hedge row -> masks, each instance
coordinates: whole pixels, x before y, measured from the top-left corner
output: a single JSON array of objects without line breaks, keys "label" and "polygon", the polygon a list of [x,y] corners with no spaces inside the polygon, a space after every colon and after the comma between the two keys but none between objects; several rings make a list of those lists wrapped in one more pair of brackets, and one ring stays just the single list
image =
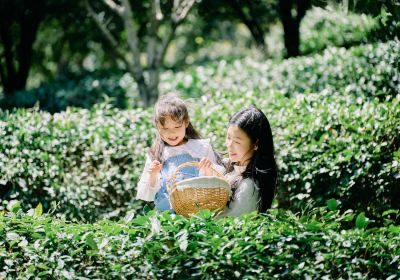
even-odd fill
[{"label": "hedge row", "polygon": [[90,220],[97,218],[102,214],[118,215],[120,207],[127,208],[126,204],[133,200],[135,193],[137,179],[141,172],[143,165],[145,153],[145,147],[149,146],[154,133],[151,129],[149,112],[138,109],[134,111],[121,111],[113,108],[107,103],[89,110],[81,110],[69,109],[65,112],[57,113],[53,115],[35,110],[21,110],[10,113],[0,111],[0,193],[3,209],[11,200],[18,199],[23,201],[27,208],[42,202],[45,209],[49,209],[52,202],[60,202],[59,212],[70,218],[76,218]]},{"label": "hedge row", "polygon": [[71,74],[61,77],[57,80],[46,83],[35,89],[16,92],[13,96],[0,99],[0,108],[30,108],[36,105],[40,106],[41,110],[47,111],[53,113],[63,111],[68,107],[73,107],[90,108],[94,105],[105,101],[110,98],[113,105],[120,108],[127,108],[129,104],[130,100],[124,89],[120,84],[123,81],[118,81],[121,76],[120,70],[116,72],[108,71],[98,71],[95,73],[88,72],[78,76],[78,75]]},{"label": "hedge row", "polygon": [[344,47],[348,47],[368,42],[370,35],[379,26],[374,18],[365,14],[355,14],[335,9],[329,6],[325,9],[314,7],[306,13],[306,17],[301,21],[300,30],[301,41],[300,46],[300,53],[304,55],[311,53],[315,53],[331,46]]},{"label": "hedge row", "polygon": [[387,95],[395,96],[400,93],[400,41],[392,41],[384,43],[370,44],[354,47],[349,49],[341,48],[328,48],[321,54],[316,54],[311,56],[288,59],[278,63],[270,60],[264,61],[256,61],[250,58],[236,61],[230,64],[223,61],[206,66],[200,66],[191,68],[184,72],[177,73],[167,72],[162,78],[161,90],[163,93],[176,90],[189,96],[201,96],[205,93],[211,94],[222,91],[239,92],[244,94],[254,91],[259,91],[267,93],[271,91],[278,91],[288,96],[294,96],[299,93],[316,93],[324,90],[339,91],[344,94],[348,94],[373,98],[377,97],[384,100]]},{"label": "hedge row", "polygon": [[322,205],[330,198],[338,199],[346,209],[357,209],[372,214],[381,212],[389,208],[400,208],[400,169],[400,95],[383,103],[377,100],[371,101],[365,98],[333,92],[327,90],[316,94],[298,94],[295,99],[276,94],[267,95],[257,92],[247,95],[243,99],[240,94],[222,93],[216,98],[207,100],[207,110],[198,111],[197,122],[206,126],[204,135],[212,135],[213,142],[224,152],[223,140],[225,136],[225,129],[215,129],[225,126],[230,114],[241,107],[255,104],[263,110],[271,121],[280,176],[279,195],[279,206],[298,211]]},{"label": "hedge row", "polygon": [[[14,213],[0,214],[0,278],[5,279],[58,278],[69,279],[277,279],[396,279],[400,277],[400,227],[395,225],[393,220],[388,219],[389,214],[398,219],[398,211],[390,211],[383,214],[386,219],[386,227],[378,228],[368,228],[368,220],[363,213],[357,215],[351,211],[341,214],[335,209],[335,204],[330,201],[330,208],[334,211],[328,211],[324,208],[316,209],[303,216],[294,215],[289,211],[271,210],[268,214],[260,215],[251,214],[239,219],[228,218],[217,220],[208,212],[203,212],[188,219],[166,213],[158,215],[153,212],[135,218],[131,215],[126,216],[124,220],[113,222],[106,220],[91,224],[73,224],[47,216],[41,216],[41,207],[35,208],[28,216],[14,207]],[[345,229],[350,224],[355,226]]]},{"label": "hedge row", "polygon": [[[241,107],[256,104],[266,113],[272,125],[280,174],[279,202],[281,207],[287,207],[297,211],[322,205],[330,198],[338,199],[344,208],[358,209],[374,216],[390,208],[399,209],[400,151],[400,119],[398,83],[391,88],[378,86],[370,88],[369,95],[355,86],[328,86],[333,76],[329,74],[335,67],[320,61],[319,67],[325,70],[328,79],[316,79],[327,86],[317,91],[293,91],[293,95],[281,90],[267,88],[272,81],[264,77],[262,65],[256,62],[238,62],[233,65],[221,65],[217,68],[197,68],[193,76],[177,76],[177,80],[183,81],[191,77],[191,83],[204,86],[203,96],[196,100],[196,108],[192,114],[194,124],[220,151],[224,151],[225,128],[230,115]],[[20,199],[28,209],[41,201],[47,210],[53,201],[60,201],[59,212],[67,217],[87,220],[122,215],[130,209],[138,207],[133,200],[137,182],[143,166],[144,156],[154,136],[154,131],[150,123],[151,110],[138,109],[122,111],[104,104],[89,110],[70,109],[53,115],[35,110],[21,110],[10,113],[0,112],[0,192],[3,209],[11,200]],[[375,47],[371,46],[344,51],[343,63],[355,54],[365,57],[373,54],[372,50],[387,49],[385,57],[392,59],[396,56],[388,51],[396,48],[392,42]],[[312,60],[315,65],[324,55],[311,58],[295,59],[288,62],[291,66]],[[366,64],[372,76],[386,77],[387,73]],[[386,79],[390,85],[397,77],[399,68],[389,68],[396,74]],[[277,83],[284,84],[284,77],[278,75]],[[185,92],[189,92],[191,87],[186,87]]]}]

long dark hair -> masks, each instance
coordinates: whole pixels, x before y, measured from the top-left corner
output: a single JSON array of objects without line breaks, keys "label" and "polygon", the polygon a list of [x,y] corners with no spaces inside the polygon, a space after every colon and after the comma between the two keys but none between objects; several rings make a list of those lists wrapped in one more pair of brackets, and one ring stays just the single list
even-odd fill
[{"label": "long dark hair", "polygon": [[[258,145],[244,172],[238,178],[234,179],[233,189],[239,185],[240,181],[246,178],[251,178],[259,189],[260,202],[258,206],[259,212],[266,212],[266,210],[270,208],[274,197],[277,183],[278,170],[274,155],[274,148],[271,128],[268,120],[264,113],[255,106],[253,106],[239,110],[229,119],[229,125],[236,125],[244,131],[250,139],[253,145]],[[227,173],[231,172],[234,168],[233,164],[229,161],[227,165]]]},{"label": "long dark hair", "polygon": [[[194,139],[198,139],[202,138],[200,134],[195,130],[190,121],[188,110],[187,106],[183,100],[174,94],[166,94],[168,95],[161,96],[155,105],[155,112],[153,118],[153,124],[157,129],[157,124],[164,125],[167,117],[169,117],[173,120],[177,122],[183,122],[185,121],[189,123],[185,133],[185,140]],[[159,133],[157,133],[156,137],[149,151],[149,155],[152,160],[157,160],[161,163],[163,160],[163,155],[164,147],[168,144],[163,141]]]}]

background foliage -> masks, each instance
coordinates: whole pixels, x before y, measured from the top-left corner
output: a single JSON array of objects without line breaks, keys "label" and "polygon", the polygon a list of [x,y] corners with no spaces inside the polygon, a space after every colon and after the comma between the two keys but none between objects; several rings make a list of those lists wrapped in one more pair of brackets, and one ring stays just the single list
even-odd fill
[{"label": "background foliage", "polygon": [[[222,62],[205,67],[197,66],[176,74],[168,73],[164,75],[163,92],[177,91],[186,95],[199,96],[194,100],[193,122],[218,150],[224,151],[224,139],[226,123],[233,111],[254,103],[266,113],[272,124],[281,180],[279,206],[297,211],[323,205],[330,198],[338,199],[345,209],[356,209],[375,215],[391,208],[399,208],[399,143],[400,118],[399,103],[399,63],[396,57],[400,48],[396,41],[374,45],[367,45],[350,49],[331,48],[320,54],[310,57],[291,59],[279,64],[258,62],[249,59],[237,60],[231,64]],[[47,210],[53,200],[62,202],[59,212],[70,218],[75,218],[92,220],[105,215],[119,215],[130,209],[146,151],[155,134],[151,124],[151,109],[119,110],[106,103],[87,110],[70,109],[53,115],[35,109],[1,113],[0,165],[3,202],[3,208],[12,199],[22,199],[24,207],[34,207],[40,200]]]}]

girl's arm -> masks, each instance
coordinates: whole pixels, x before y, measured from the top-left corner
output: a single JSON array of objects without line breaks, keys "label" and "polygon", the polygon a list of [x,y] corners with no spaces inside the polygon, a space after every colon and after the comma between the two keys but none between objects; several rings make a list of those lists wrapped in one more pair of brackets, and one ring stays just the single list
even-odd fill
[{"label": "girl's arm", "polygon": [[139,199],[147,201],[154,201],[155,195],[157,193],[161,186],[161,181],[158,174],[155,180],[150,180],[153,178],[150,178],[149,169],[152,161],[151,160],[149,156],[147,154],[146,159],[145,166],[140,179],[137,186],[137,192],[136,199]]},{"label": "girl's arm", "polygon": [[259,201],[259,193],[253,180],[248,178],[241,181],[234,195],[233,199],[227,208],[219,215],[220,217],[233,216],[239,216],[243,214],[249,213],[257,210]]}]

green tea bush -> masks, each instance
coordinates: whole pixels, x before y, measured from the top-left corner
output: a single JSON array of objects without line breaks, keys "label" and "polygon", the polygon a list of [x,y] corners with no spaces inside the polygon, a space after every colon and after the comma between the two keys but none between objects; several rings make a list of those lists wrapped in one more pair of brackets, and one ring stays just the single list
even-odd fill
[{"label": "green tea bush", "polygon": [[280,174],[279,205],[297,211],[323,205],[329,198],[336,198],[341,202],[344,209],[357,209],[373,215],[391,208],[400,208],[400,202],[397,198],[400,194],[400,94],[395,98],[390,98],[385,102],[326,90],[315,94],[299,94],[294,98],[275,93],[253,92],[244,96],[238,93],[225,92],[207,100],[207,110],[198,111],[196,122],[203,125],[205,135],[209,135],[219,150],[225,150],[224,146],[225,128],[230,115],[244,106],[256,105],[264,111],[270,120],[274,137],[275,148]]},{"label": "green tea bush", "polygon": [[[293,59],[277,65],[270,62],[265,64],[249,60],[237,61],[232,65],[221,63],[207,67],[199,67],[177,74],[176,78],[166,76],[171,82],[163,83],[162,92],[176,91],[201,95],[192,114],[194,124],[218,150],[223,151],[226,125],[231,114],[244,106],[255,104],[266,113],[271,122],[280,172],[279,205],[297,211],[324,205],[327,200],[335,197],[342,205],[343,209],[355,209],[365,212],[372,217],[390,208],[399,209],[400,175],[400,140],[399,79],[398,45],[394,42],[383,44],[369,45],[348,50],[332,49],[314,57]],[[150,122],[151,110],[136,109],[123,111],[102,105],[89,110],[70,109],[53,115],[35,110],[21,110],[8,113],[4,111],[0,113],[0,191],[2,208],[6,207],[11,200],[19,199],[29,208],[41,201],[45,209],[49,209],[52,202],[60,202],[58,213],[70,218],[92,220],[104,217],[114,217],[141,206],[133,203],[137,182],[143,167],[145,154],[155,134]],[[352,73],[349,67],[356,69],[364,82],[351,82]],[[361,66],[357,68],[347,61],[352,60],[359,62]],[[338,59],[336,53],[344,54]]]},{"label": "green tea bush", "polygon": [[201,66],[191,68],[186,71],[175,74],[168,72],[163,76],[161,91],[166,92],[176,90],[187,95],[201,96],[206,93],[212,94],[216,92],[225,91],[239,92],[244,94],[254,91],[259,91],[267,93],[273,91],[278,91],[292,97],[298,93],[314,93],[326,90],[338,91],[346,94],[384,99],[388,95],[394,96],[400,93],[400,44],[397,40],[385,43],[369,44],[352,48],[348,50],[341,48],[329,48],[322,53],[306,57],[293,58],[277,63],[268,60],[264,61],[257,61],[250,59],[238,60],[230,64],[223,61],[207,67]]},{"label": "green tea bush", "polygon": [[334,46],[339,47],[348,47],[365,43],[367,43],[370,36],[378,26],[378,24],[374,18],[365,14],[357,14],[336,9],[328,6],[325,9],[317,7],[313,7],[311,10],[307,11],[306,15],[301,22],[300,29],[301,42],[300,45],[300,53],[304,55],[307,54],[319,52],[325,48]]},{"label": "green tea bush", "polygon": [[114,106],[121,108],[127,108],[130,98],[126,96],[125,91],[121,85],[120,80],[122,73],[113,71],[98,71],[94,73],[89,72],[79,76],[71,74],[60,78],[55,81],[47,83],[35,89],[20,91],[11,96],[0,99],[0,108],[31,108],[37,104],[43,110],[53,113],[62,111],[71,106],[74,107],[91,108],[95,104],[103,102],[109,98]]},{"label": "green tea bush", "polygon": [[140,174],[145,154],[145,148],[149,145],[151,129],[149,112],[140,109],[129,111],[122,111],[115,109],[111,109],[110,105],[95,106],[92,110],[71,110],[53,115],[35,110],[20,110],[12,113],[0,112],[0,171],[0,191],[4,208],[8,202],[14,199],[19,199],[28,207],[35,205],[40,201],[47,210],[52,201],[60,202],[59,212],[69,217],[91,220],[102,214],[113,212],[117,216],[121,207],[126,208],[126,203],[131,201],[135,194],[137,178]]},{"label": "green tea bush", "polygon": [[[0,214],[0,278],[5,279],[53,278],[72,279],[254,279],[395,279],[400,278],[400,227],[395,225],[395,221],[387,218],[387,215],[398,216],[398,210],[382,214],[386,217],[386,227],[376,228],[368,227],[368,220],[363,213],[357,214],[349,211],[340,215],[334,204],[329,207],[335,211],[328,211],[324,208],[314,209],[306,215],[295,215],[288,211],[273,210],[263,215],[250,214],[240,218],[214,219],[210,212],[203,212],[188,219],[166,213],[159,215],[151,212],[144,216],[134,217],[129,215],[117,222],[105,220],[92,224],[73,224],[46,215],[42,216],[40,207],[25,215],[14,207],[14,213]],[[348,229],[349,222],[353,225]]]}]

